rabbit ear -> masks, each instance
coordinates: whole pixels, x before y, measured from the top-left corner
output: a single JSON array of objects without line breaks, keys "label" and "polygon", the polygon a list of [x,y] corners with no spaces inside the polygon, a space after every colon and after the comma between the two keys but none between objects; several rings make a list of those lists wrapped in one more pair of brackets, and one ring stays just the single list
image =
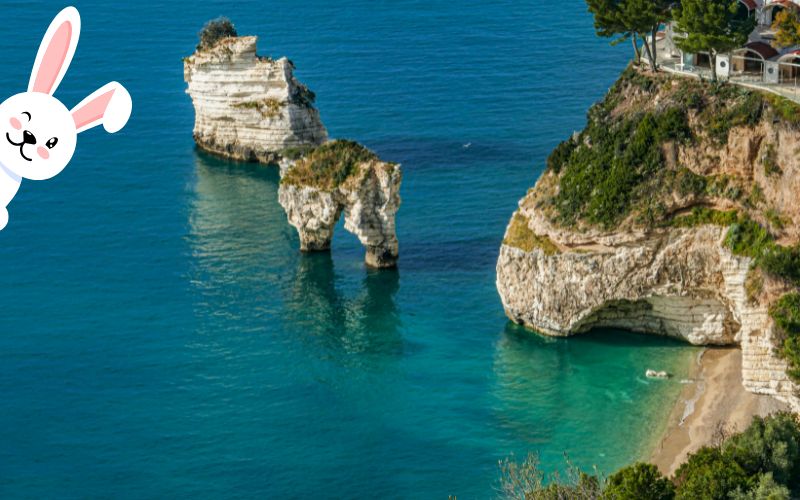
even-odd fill
[{"label": "rabbit ear", "polygon": [[80,34],[80,17],[78,11],[73,7],[67,7],[60,12],[51,23],[42,41],[37,54],[28,86],[28,92],[39,92],[52,95],[58,86],[67,70],[75,52]]},{"label": "rabbit ear", "polygon": [[119,82],[110,82],[88,96],[70,111],[78,133],[85,131],[102,123],[105,130],[110,133],[116,132],[123,128],[129,119],[132,109],[132,101],[129,93]]}]

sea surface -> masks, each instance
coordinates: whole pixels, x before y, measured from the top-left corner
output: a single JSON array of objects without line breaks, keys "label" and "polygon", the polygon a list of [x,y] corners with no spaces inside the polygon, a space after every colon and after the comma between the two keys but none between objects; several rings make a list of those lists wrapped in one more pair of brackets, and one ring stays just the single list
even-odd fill
[{"label": "sea surface", "polygon": [[[495,264],[504,229],[519,199],[539,176],[549,150],[583,124],[588,106],[601,97],[631,56],[628,44],[615,47],[595,37],[583,0],[426,1],[180,2],[79,0],[84,27],[77,55],[57,94],[69,107],[109,80],[124,82],[133,97],[134,111],[128,127],[112,137],[99,128],[82,134],[70,167],[52,181],[25,182],[10,207],[10,223],[0,237],[0,497],[65,498],[448,498],[492,498],[497,494],[498,460],[537,451],[546,470],[562,466],[564,452],[578,465],[608,472],[645,455],[660,433],[696,350],[673,341],[610,330],[565,340],[545,339],[507,322],[495,286]],[[398,270],[368,271],[357,239],[339,228],[330,254],[300,255],[297,236],[277,202],[277,169],[226,162],[197,152],[192,141],[193,109],[183,81],[182,58],[193,51],[201,24],[221,14],[231,17],[241,34],[258,34],[261,54],[292,58],[299,78],[317,92],[320,113],[332,137],[357,139],[405,169],[398,223],[401,257]],[[66,4],[2,0],[0,98],[25,90],[38,43],[53,15]],[[644,379],[645,368],[668,369],[678,376],[666,382]]]}]

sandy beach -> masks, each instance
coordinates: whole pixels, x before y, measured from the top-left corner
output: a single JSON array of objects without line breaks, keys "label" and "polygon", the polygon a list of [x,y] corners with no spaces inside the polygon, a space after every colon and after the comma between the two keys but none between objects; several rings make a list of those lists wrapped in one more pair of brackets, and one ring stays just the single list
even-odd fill
[{"label": "sandy beach", "polygon": [[671,414],[665,434],[650,457],[650,461],[659,467],[663,473],[671,475],[690,453],[705,445],[713,444],[719,440],[721,427],[729,433],[746,428],[754,415],[766,415],[786,408],[783,404],[771,397],[747,392],[741,384],[741,351],[737,348],[707,348],[700,354],[692,372],[690,382],[685,385]]}]

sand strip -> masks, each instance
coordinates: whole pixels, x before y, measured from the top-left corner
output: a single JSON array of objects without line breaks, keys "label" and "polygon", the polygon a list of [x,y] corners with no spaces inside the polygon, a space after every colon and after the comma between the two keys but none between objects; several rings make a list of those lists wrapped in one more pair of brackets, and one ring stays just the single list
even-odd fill
[{"label": "sand strip", "polygon": [[650,459],[664,474],[671,475],[690,453],[705,445],[713,444],[719,440],[719,430],[721,426],[729,432],[746,428],[754,415],[766,415],[787,407],[772,397],[746,392],[741,383],[741,351],[737,348],[709,348],[704,350],[692,372],[691,381],[685,385],[677,402],[671,413],[665,435],[656,447]]}]

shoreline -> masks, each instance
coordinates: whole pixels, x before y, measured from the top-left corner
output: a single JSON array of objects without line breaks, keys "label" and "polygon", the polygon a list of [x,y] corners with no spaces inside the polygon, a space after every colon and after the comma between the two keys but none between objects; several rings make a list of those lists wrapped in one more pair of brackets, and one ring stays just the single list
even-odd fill
[{"label": "shoreline", "polygon": [[789,407],[770,396],[751,393],[745,390],[741,382],[741,367],[742,353],[738,347],[706,347],[697,357],[693,363],[688,382],[684,386],[669,416],[665,430],[649,455],[649,462],[655,464],[664,475],[671,476],[688,455],[703,446],[714,444],[720,440],[722,433],[730,433],[744,430],[755,415],[764,416]]}]

